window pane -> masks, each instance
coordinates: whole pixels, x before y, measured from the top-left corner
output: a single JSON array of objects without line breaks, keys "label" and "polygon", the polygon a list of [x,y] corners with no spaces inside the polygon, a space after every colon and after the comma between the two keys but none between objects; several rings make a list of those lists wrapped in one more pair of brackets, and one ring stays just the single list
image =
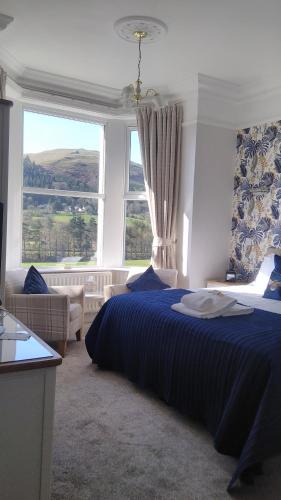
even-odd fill
[{"label": "window pane", "polygon": [[23,170],[23,186],[74,191],[99,192],[99,168],[100,152],[102,145],[103,129],[101,125],[25,111],[24,116],[24,147]]},{"label": "window pane", "polygon": [[97,237],[97,224],[98,200],[87,199],[71,197],[30,194],[23,194],[23,230],[22,263],[41,263],[41,265],[52,266],[57,262],[61,262],[65,264],[78,263],[81,265],[96,265]]},{"label": "window pane", "polygon": [[134,265],[137,266],[145,266],[149,265],[151,256],[152,242],[153,237],[152,236],[149,211],[147,201],[134,201],[130,200],[126,202],[126,223],[125,246],[125,265],[130,266]]},{"label": "window pane", "polygon": [[140,146],[139,141],[138,132],[135,130],[130,132],[130,150],[129,173],[129,191],[135,191],[139,192],[141,191],[145,191],[143,168],[141,160]]}]

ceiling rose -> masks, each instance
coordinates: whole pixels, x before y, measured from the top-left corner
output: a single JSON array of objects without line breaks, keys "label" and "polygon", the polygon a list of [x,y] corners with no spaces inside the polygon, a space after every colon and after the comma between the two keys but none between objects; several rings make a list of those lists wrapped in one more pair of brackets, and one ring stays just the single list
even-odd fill
[{"label": "ceiling rose", "polygon": [[139,41],[136,38],[135,33],[141,31],[146,33],[146,35],[143,39],[143,43],[151,43],[156,41],[167,33],[168,29],[165,23],[155,18],[144,16],[129,16],[120,19],[114,23],[114,28],[119,37],[129,42],[135,43]]}]

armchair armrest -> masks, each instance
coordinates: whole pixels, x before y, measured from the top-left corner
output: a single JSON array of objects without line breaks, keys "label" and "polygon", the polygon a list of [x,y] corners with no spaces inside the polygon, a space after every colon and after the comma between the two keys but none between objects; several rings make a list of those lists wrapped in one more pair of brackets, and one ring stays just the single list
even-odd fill
[{"label": "armchair armrest", "polygon": [[104,293],[105,301],[109,300],[112,297],[116,295],[127,293],[129,293],[131,292],[127,287],[125,284],[118,284],[116,285],[106,285],[104,288]]},{"label": "armchair armrest", "polygon": [[7,309],[24,324],[38,335],[44,340],[49,342],[53,341],[55,342],[68,339],[69,333],[70,313],[69,309],[70,299],[68,295],[50,294],[11,294],[6,305]]}]

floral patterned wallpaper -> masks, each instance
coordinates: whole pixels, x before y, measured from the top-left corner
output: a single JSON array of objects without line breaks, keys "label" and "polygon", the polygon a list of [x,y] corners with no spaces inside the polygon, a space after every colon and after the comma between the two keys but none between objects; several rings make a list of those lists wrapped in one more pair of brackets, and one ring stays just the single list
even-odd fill
[{"label": "floral patterned wallpaper", "polygon": [[230,267],[236,271],[238,279],[250,281],[255,277],[266,252],[269,246],[281,247],[281,120],[273,123],[256,126],[238,131],[237,140],[237,163],[234,182],[231,252],[230,261]]}]

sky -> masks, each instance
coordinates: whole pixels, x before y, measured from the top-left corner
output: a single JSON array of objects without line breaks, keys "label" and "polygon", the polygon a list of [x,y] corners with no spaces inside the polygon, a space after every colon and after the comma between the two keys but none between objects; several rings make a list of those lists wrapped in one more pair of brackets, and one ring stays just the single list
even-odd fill
[{"label": "sky", "polygon": [[[98,124],[84,122],[32,112],[24,111],[24,154],[35,153],[48,150],[57,149],[81,149],[100,150],[100,145],[102,138],[103,127]],[[137,131],[133,131],[131,135],[131,160],[141,164],[141,158]]]}]

